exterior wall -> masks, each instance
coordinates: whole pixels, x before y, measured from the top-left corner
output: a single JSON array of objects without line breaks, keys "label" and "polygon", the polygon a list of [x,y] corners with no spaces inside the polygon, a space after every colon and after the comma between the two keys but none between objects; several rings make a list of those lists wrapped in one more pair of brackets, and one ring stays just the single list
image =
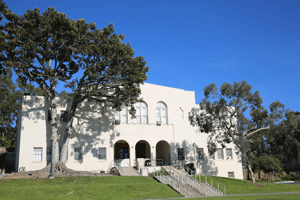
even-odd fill
[{"label": "exterior wall", "polygon": [[[147,105],[148,111],[148,124],[137,124],[136,119],[127,114],[128,123],[118,125],[114,123],[115,116],[113,111],[108,108],[102,109],[96,103],[84,102],[76,112],[73,124],[73,130],[69,144],[67,167],[77,170],[92,171],[98,171],[102,170],[107,171],[114,160],[114,146],[117,141],[126,141],[129,146],[129,164],[134,166],[136,145],[141,140],[146,141],[150,147],[150,159],[156,159],[156,149],[157,145],[161,140],[169,143],[170,159],[171,164],[178,164],[182,165],[190,163],[194,163],[197,173],[208,174],[211,172],[218,176],[228,177],[228,172],[234,172],[235,178],[243,179],[242,168],[242,164],[238,162],[238,158],[234,152],[234,145],[230,144],[227,148],[232,148],[233,160],[225,160],[226,149],[223,150],[224,156],[224,160],[213,159],[208,159],[207,140],[207,135],[198,131],[197,128],[190,126],[188,119],[188,112],[194,107],[199,107],[195,103],[195,95],[193,91],[186,91],[179,89],[144,83],[141,87],[142,92],[141,97]],[[46,155],[47,147],[51,147],[50,138],[50,123],[47,122],[45,115],[48,109],[48,105],[42,97],[24,97],[25,104],[22,105],[22,113],[20,133],[17,138],[20,142],[19,161],[18,167],[26,167],[26,171],[40,169],[46,166]],[[162,102],[166,104],[167,108],[167,124],[156,125],[156,106],[158,102]],[[42,162],[37,163],[33,162],[33,147],[42,147],[43,151]],[[65,99],[57,99],[59,107],[57,109],[59,114],[61,110],[67,110],[69,105]],[[206,156],[201,160],[197,159],[196,147],[203,148]],[[106,148],[106,160],[98,160],[99,148]],[[184,148],[185,160],[183,161],[178,160],[177,151],[178,148]],[[75,151],[79,146],[82,151],[82,160],[79,161],[74,159]],[[59,128],[61,132],[64,130],[65,123],[61,121]]]}]

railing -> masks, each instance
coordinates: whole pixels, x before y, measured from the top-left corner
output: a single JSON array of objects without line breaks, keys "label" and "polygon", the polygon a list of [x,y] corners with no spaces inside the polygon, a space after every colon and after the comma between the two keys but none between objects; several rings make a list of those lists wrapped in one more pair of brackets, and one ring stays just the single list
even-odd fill
[{"label": "railing", "polygon": [[114,160],[112,161],[111,162],[108,168],[107,173],[110,173],[112,168],[115,167],[115,161]]},{"label": "railing", "polygon": [[136,158],[135,160],[135,166],[138,172],[138,174],[142,175],[141,174],[141,168],[138,161],[137,160]]},{"label": "railing", "polygon": [[114,161],[115,163],[115,165],[121,176],[122,174],[123,176],[123,171],[121,165],[121,163],[116,160]]},{"label": "railing", "polygon": [[221,192],[223,192],[224,195],[226,195],[226,186],[221,183],[210,177],[205,175],[200,175],[199,173],[198,178],[197,178],[196,174],[194,177],[199,180],[200,183],[204,183],[213,187],[214,188],[215,188]]},{"label": "railing", "polygon": [[174,190],[178,191],[178,192],[186,197],[188,196],[192,196],[192,195],[188,189],[187,189],[186,185],[183,184],[178,181],[173,177],[169,175],[165,175],[158,171],[154,170],[154,177],[160,181],[162,183],[167,184],[173,188]]},{"label": "railing", "polygon": [[[214,179],[210,177],[209,176],[208,178],[210,178],[210,181],[208,181],[207,182],[207,176],[203,175],[201,176],[204,176],[204,181],[203,183],[211,185],[211,187],[216,189],[221,192],[225,195],[226,195],[226,188],[225,186]],[[196,180],[196,175],[195,171],[191,169],[186,167],[185,170],[185,172],[186,170],[188,174],[193,175],[194,175],[194,176]],[[199,181],[201,184],[201,177],[199,173]],[[223,187],[223,190],[220,190],[220,184],[222,189]]]}]

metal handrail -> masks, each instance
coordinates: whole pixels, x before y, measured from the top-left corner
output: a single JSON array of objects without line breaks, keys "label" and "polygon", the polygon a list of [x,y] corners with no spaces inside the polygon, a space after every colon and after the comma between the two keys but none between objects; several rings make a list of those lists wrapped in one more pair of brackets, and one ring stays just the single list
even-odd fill
[{"label": "metal handrail", "polygon": [[[217,189],[213,186],[213,182],[214,180],[217,184],[217,187],[218,191],[222,192],[220,190],[220,185],[222,185],[224,189],[224,193],[222,194],[226,195],[226,186],[214,179],[209,176],[203,175],[201,175],[205,177],[205,184],[212,186],[210,187]],[[201,176],[199,173],[199,181],[201,184]],[[210,184],[209,183],[207,180],[207,177],[211,179]],[[195,174],[195,180],[196,178],[197,174],[196,176]]]},{"label": "metal handrail", "polygon": [[[161,181],[162,183],[162,176],[164,177],[168,177],[169,182],[168,184],[176,190],[180,193],[180,185],[183,188],[185,188],[185,198],[188,194],[190,197],[190,193],[191,192],[187,191],[186,185],[183,184],[178,181],[173,177],[169,175],[165,175],[160,172],[156,170],[154,170],[154,177],[158,178],[160,182]],[[173,180],[173,186],[172,186],[172,182],[170,181],[170,177]],[[178,186],[176,189],[176,184],[177,182]],[[176,182],[175,184],[174,182]]]},{"label": "metal handrail", "polygon": [[119,162],[116,160],[114,161],[117,168],[121,175],[123,175],[123,172],[120,162]]},{"label": "metal handrail", "polygon": [[141,168],[139,164],[138,163],[137,159],[135,159],[135,164],[138,172],[141,176],[140,170]]}]

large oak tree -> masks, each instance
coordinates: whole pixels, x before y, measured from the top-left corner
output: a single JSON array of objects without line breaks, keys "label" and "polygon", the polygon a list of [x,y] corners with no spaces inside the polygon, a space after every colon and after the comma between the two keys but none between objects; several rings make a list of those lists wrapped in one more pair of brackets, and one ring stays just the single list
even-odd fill
[{"label": "large oak tree", "polygon": [[[144,60],[141,56],[134,57],[134,52],[130,45],[122,42],[124,35],[118,35],[114,33],[114,29],[112,24],[101,30],[97,29],[94,23],[87,24],[82,18],[76,21],[68,19],[65,14],[57,12],[54,8],[50,8],[40,15],[39,9],[29,10],[23,16],[19,16],[13,13],[2,4],[0,12],[9,21],[4,25],[5,43],[7,46],[3,52],[5,66],[13,68],[17,73],[20,79],[25,84],[32,83],[36,83],[50,102],[50,108],[52,115],[51,125],[53,141],[53,163],[59,162],[59,145],[58,138],[64,137],[60,159],[62,164],[65,164],[68,142],[74,115],[77,109],[79,104],[86,100],[98,102],[102,106],[120,110],[122,103],[132,107],[131,114],[134,114],[133,104],[137,101],[140,94],[140,86],[147,78],[146,72],[149,70]],[[67,87],[72,88],[71,101],[71,107],[68,113],[66,131],[60,136],[57,129],[59,121],[57,116],[55,98],[57,95],[56,88],[59,81],[65,82]],[[80,74],[78,78],[74,78],[74,73]]]}]

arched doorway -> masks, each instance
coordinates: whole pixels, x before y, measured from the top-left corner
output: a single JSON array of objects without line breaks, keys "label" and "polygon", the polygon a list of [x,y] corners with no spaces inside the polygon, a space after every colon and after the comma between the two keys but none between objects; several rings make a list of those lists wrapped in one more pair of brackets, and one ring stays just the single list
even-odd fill
[{"label": "arched doorway", "polygon": [[159,141],[156,145],[156,158],[157,160],[162,159],[169,165],[170,165],[170,146],[168,142],[164,141]]},{"label": "arched doorway", "polygon": [[140,140],[140,141],[136,143],[135,150],[135,156],[136,160],[138,158],[149,158],[150,160],[151,151],[150,146],[148,142],[144,140]]},{"label": "arched doorway", "polygon": [[116,160],[120,162],[121,164],[121,166],[130,166],[130,147],[128,143],[124,140],[118,140],[114,145],[114,160]]}]

